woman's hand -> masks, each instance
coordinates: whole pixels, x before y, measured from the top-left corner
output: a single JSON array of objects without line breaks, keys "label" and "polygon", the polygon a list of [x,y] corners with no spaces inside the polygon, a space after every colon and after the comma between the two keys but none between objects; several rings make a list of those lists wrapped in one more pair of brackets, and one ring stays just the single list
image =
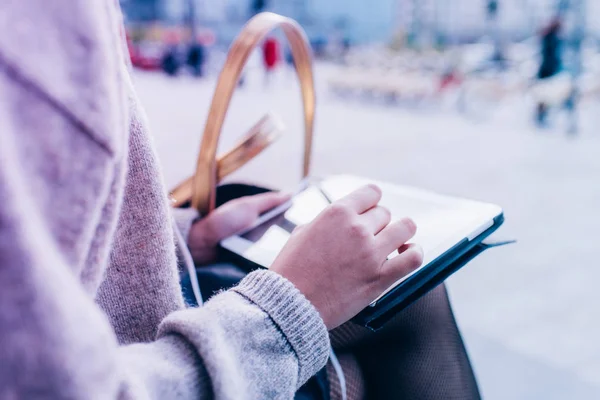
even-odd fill
[{"label": "woman's hand", "polygon": [[218,242],[252,225],[261,214],[281,204],[290,199],[290,195],[274,192],[269,192],[261,194],[239,198],[228,202],[216,209],[204,218],[193,224],[188,239],[188,247],[196,264],[205,264],[215,260]]},{"label": "woman's hand", "polygon": [[[273,264],[270,269],[289,279],[315,306],[329,329],[333,329],[353,317],[396,281],[421,265],[423,257],[420,246],[404,244],[417,232],[413,220],[404,219],[390,224],[391,216],[387,209],[377,205],[381,198],[381,191],[376,185],[368,185],[335,202],[318,215],[313,222],[297,228]],[[388,261],[387,256],[397,249],[400,254]]]}]

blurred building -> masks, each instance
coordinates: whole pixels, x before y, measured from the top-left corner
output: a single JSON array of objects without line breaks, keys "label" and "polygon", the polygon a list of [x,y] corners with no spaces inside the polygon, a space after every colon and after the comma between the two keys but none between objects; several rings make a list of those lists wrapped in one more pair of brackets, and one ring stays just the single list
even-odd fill
[{"label": "blurred building", "polygon": [[[355,43],[361,43],[385,40],[390,37],[396,23],[394,12],[396,0],[378,0],[373,2],[361,0],[329,0],[325,1],[309,0],[264,0],[264,11],[270,11],[291,17],[300,22],[312,39],[327,38],[333,36],[346,38]],[[217,26],[223,35],[230,36],[228,23],[234,26],[234,32],[239,29],[239,24],[248,19],[253,14],[255,0],[222,0],[216,10],[210,10],[215,7],[210,1],[202,0],[197,0],[201,6],[197,7],[199,20]]]},{"label": "blurred building", "polygon": [[[354,43],[362,43],[387,41],[400,31],[426,42],[442,40],[455,43],[476,40],[489,33],[487,0],[378,0],[374,1],[358,0],[197,0],[120,0],[129,21],[160,21],[169,24],[180,24],[185,22],[193,10],[196,23],[215,30],[220,41],[225,43],[233,37],[240,27],[253,13],[257,4],[266,11],[272,11],[295,18],[304,26],[311,38],[328,38],[332,36],[342,36]],[[568,4],[586,3],[587,29],[596,33],[600,27],[600,21],[590,18],[600,12],[600,1],[594,0],[581,1],[549,0],[498,0],[497,25],[499,33],[507,40],[518,40],[536,33],[542,25],[556,13],[559,3]]]},{"label": "blurred building", "polygon": [[160,20],[164,17],[164,13],[162,11],[162,2],[158,0],[120,0],[120,3],[127,20],[129,21],[142,22],[147,22]]}]

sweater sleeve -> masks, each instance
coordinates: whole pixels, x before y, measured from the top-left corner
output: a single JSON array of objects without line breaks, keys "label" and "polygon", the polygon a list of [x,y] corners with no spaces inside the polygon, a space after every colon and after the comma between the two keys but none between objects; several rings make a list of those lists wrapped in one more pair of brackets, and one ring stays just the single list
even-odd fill
[{"label": "sweater sleeve", "polygon": [[[115,179],[115,165],[125,152],[113,129],[126,129],[123,116],[110,107],[124,106],[116,92],[111,61],[85,49],[100,45],[83,36],[70,43],[70,36],[57,36],[62,47],[52,47],[43,41],[52,39],[53,26],[47,25],[47,36],[41,37],[35,28],[47,22],[44,18],[36,19],[28,12],[35,9],[40,14],[56,12],[65,20],[61,28],[71,34],[81,32],[73,24],[85,24],[87,31],[96,29],[91,21],[99,15],[89,11],[89,19],[72,17],[76,12],[101,2],[58,2],[40,2],[9,2],[6,8],[0,6],[0,21],[9,22],[11,16],[19,22],[22,53],[6,48],[0,38],[0,344],[0,393],[10,398],[179,399],[223,398],[228,399],[290,398],[298,386],[325,364],[329,343],[326,329],[314,307],[284,278],[269,272],[252,273],[236,288],[216,296],[201,308],[178,311],[167,316],[161,324],[158,336],[153,341],[120,346],[106,316],[96,304],[81,279],[91,279],[86,268],[87,258],[100,225],[101,210]],[[36,42],[47,59],[39,63],[18,59],[29,54],[28,40]],[[66,73],[55,60],[71,44],[75,59]],[[20,20],[18,13],[10,14],[11,6],[28,17]],[[98,69],[86,72],[86,62]],[[107,81],[97,86],[98,76]],[[44,70],[54,79],[43,78]]]},{"label": "sweater sleeve", "polygon": [[253,272],[235,288],[216,296],[200,308],[177,311],[164,318],[155,341],[119,346],[107,318],[80,282],[83,249],[89,246],[94,231],[95,209],[99,208],[111,182],[110,173],[114,161],[108,151],[94,139],[83,134],[73,120],[57,111],[56,107],[0,58],[0,130],[3,136],[0,151],[0,338],[0,393],[10,393],[16,398],[49,398],[194,399],[211,398],[236,399],[291,398],[298,387],[325,365],[328,355],[329,340],[326,329],[316,309],[290,282],[271,271]]},{"label": "sweater sleeve", "polygon": [[220,399],[292,399],[298,387],[325,365],[328,356],[329,344],[327,332],[316,310],[291,283],[273,272],[257,271],[247,276],[237,287],[213,297],[202,307],[183,310],[170,314],[161,324],[157,340],[149,344],[132,344],[121,348],[124,366],[130,379],[124,382],[123,391],[124,398],[204,398],[210,395]]}]

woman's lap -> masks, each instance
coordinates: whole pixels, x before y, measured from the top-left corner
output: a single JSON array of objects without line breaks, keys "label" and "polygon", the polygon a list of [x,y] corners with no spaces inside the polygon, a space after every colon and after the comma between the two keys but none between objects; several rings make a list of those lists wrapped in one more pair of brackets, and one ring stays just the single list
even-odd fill
[{"label": "woman's lap", "polygon": [[[480,399],[475,378],[446,293],[445,286],[441,285],[399,314],[377,333],[357,325],[348,323],[332,331],[330,335],[334,348],[342,359],[346,353],[356,356],[368,398],[384,399],[388,398],[451,399]],[[332,399],[336,399],[336,394],[333,390],[336,384],[337,376],[329,374],[332,391]],[[352,371],[350,379],[358,379],[356,372]],[[357,387],[356,383],[350,383],[346,385]],[[349,395],[361,391],[350,391]]]}]

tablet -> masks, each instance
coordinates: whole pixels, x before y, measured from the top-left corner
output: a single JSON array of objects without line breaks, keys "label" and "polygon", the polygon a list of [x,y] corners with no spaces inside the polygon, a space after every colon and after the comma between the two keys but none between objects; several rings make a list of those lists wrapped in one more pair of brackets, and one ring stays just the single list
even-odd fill
[{"label": "tablet", "polygon": [[[390,184],[348,175],[336,175],[318,181],[304,182],[297,194],[287,203],[262,216],[255,226],[239,234],[226,239],[221,243],[222,247],[260,267],[269,268],[297,225],[309,223],[325,208],[332,202],[368,183],[374,183],[380,187],[383,193],[380,204],[391,211],[392,221],[407,217],[413,219],[417,226],[417,233],[409,243],[417,243],[423,248],[424,258],[422,266],[393,284],[376,299],[369,307],[375,307],[381,302],[389,301],[392,293],[398,301],[399,287],[404,287],[404,293],[408,285],[402,284],[412,281],[424,286],[424,277],[440,279],[440,270],[448,271],[452,266],[446,264],[469,251],[500,225],[504,219],[501,207],[493,204],[443,195],[417,188]],[[396,257],[397,252],[393,252],[388,258]]]}]

